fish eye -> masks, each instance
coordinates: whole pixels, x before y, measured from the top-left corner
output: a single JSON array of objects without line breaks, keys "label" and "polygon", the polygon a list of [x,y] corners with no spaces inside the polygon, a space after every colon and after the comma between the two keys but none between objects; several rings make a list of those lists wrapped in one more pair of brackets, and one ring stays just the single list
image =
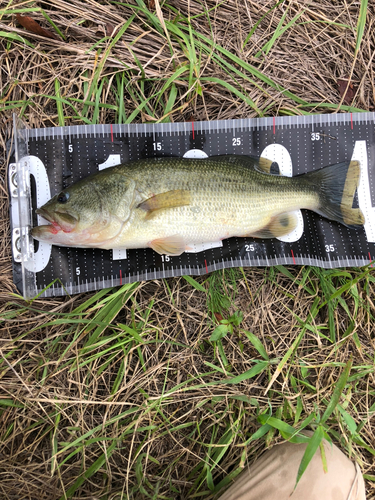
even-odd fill
[{"label": "fish eye", "polygon": [[67,192],[61,192],[58,196],[57,200],[58,202],[63,204],[67,202],[69,198],[69,193]]}]

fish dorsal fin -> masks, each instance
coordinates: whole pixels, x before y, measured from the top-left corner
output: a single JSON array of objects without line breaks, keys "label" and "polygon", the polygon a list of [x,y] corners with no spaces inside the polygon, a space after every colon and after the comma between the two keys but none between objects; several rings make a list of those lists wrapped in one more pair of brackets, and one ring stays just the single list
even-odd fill
[{"label": "fish dorsal fin", "polygon": [[209,157],[209,161],[224,161],[228,163],[236,163],[245,166],[250,169],[253,169],[259,172],[274,175],[279,175],[278,171],[274,172],[272,166],[278,164],[273,161],[263,157],[259,157],[250,155],[219,155]]},{"label": "fish dorsal fin", "polygon": [[189,205],[191,197],[190,191],[186,190],[172,190],[166,192],[155,195],[140,203],[137,207],[147,212],[146,219],[150,219],[155,213],[155,211],[163,209],[172,208]]},{"label": "fish dorsal fin", "polygon": [[255,169],[261,172],[269,174],[271,173],[271,167],[273,162],[270,160],[266,158],[260,157],[258,162],[256,163],[255,164]]},{"label": "fish dorsal fin", "polygon": [[298,220],[295,214],[291,213],[284,213],[276,216],[272,218],[268,225],[252,234],[247,236],[266,239],[280,237],[285,235],[289,233],[294,230],[297,226]]},{"label": "fish dorsal fin", "polygon": [[150,242],[149,245],[154,251],[160,254],[172,255],[177,256],[182,254],[185,250],[186,245],[181,235],[173,235],[168,237],[156,239]]}]

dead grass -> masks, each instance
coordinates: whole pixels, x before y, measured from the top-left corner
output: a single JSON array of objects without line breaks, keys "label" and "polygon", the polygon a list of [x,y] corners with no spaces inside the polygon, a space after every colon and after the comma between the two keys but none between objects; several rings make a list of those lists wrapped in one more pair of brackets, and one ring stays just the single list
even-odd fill
[{"label": "dead grass", "polygon": [[[1,2],[0,107],[2,157],[0,203],[1,338],[0,343],[0,499],[30,499],[215,498],[228,475],[234,476],[268,447],[286,438],[288,425],[300,429],[310,417],[310,428],[316,428],[334,395],[335,386],[349,359],[353,364],[341,396],[323,427],[341,448],[358,460],[367,480],[368,499],[375,498],[374,369],[374,271],[351,270],[340,274],[308,268],[248,269],[244,273],[226,272],[199,279],[206,292],[199,291],[182,278],[131,285],[116,297],[113,292],[96,296],[90,306],[87,302],[94,294],[26,303],[13,295],[6,181],[6,141],[12,134],[11,112],[18,111],[32,127],[125,121],[132,117],[135,121],[228,119],[252,116],[334,111],[341,103],[336,79],[352,73],[356,92],[351,109],[343,102],[341,109],[374,110],[374,6],[370,3],[360,52],[354,57],[359,3],[284,1],[271,11],[274,2],[190,2],[172,1],[162,7],[167,36],[156,13],[157,0],[131,3],[53,0],[49,2]],[[65,40],[51,40],[26,32],[6,10],[41,7],[64,34]],[[243,312],[242,324],[220,341],[209,341],[217,322],[213,311],[227,318],[236,311]],[[108,303],[118,309],[105,328],[100,315]],[[40,11],[26,13],[50,31],[55,31]],[[260,365],[259,372],[231,381]],[[256,335],[264,349],[260,348],[246,332]],[[116,37],[134,14],[134,18],[117,41]],[[348,285],[336,299],[329,297],[343,286]],[[228,90],[229,83],[249,100]],[[221,309],[212,311],[212,294]],[[248,41],[246,36],[266,14]],[[273,425],[267,424],[267,415],[274,417]],[[173,22],[183,33],[173,32]],[[186,64],[186,73],[176,74]],[[292,353],[291,345],[301,337]],[[192,34],[187,30],[190,15]],[[33,48],[16,38],[23,37]],[[289,28],[279,33],[290,22]]]}]

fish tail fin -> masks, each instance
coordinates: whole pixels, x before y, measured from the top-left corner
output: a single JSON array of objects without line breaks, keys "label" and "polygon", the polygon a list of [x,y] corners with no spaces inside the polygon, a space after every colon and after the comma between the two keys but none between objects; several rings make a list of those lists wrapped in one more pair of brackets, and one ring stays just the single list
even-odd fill
[{"label": "fish tail fin", "polygon": [[360,171],[360,163],[355,161],[340,163],[323,168],[310,174],[311,179],[317,187],[319,195],[319,207],[314,211],[327,218],[341,223],[347,226],[362,226],[365,220],[360,208],[352,208],[354,195],[359,183]]}]

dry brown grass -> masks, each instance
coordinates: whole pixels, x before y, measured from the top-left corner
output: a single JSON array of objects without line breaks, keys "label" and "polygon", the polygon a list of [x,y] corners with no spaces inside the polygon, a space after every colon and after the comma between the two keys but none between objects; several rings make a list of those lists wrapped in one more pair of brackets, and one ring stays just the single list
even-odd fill
[{"label": "dry brown grass", "polygon": [[[139,106],[139,97],[156,94],[179,65],[190,63],[184,49],[170,33],[171,50],[167,38],[130,6],[110,2],[53,0],[46,2],[1,2],[1,9],[41,6],[67,38],[58,42],[25,32],[12,15],[1,14],[0,31],[30,40],[34,48],[13,39],[0,37],[0,147],[2,155],[0,205],[0,270],[2,278],[0,292],[1,339],[0,404],[0,499],[60,499],[86,470],[88,476],[69,498],[92,499],[213,497],[218,492],[209,490],[211,466],[215,487],[230,472],[235,473],[271,445],[284,439],[275,428],[246,446],[242,446],[260,427],[258,416],[271,409],[273,416],[297,428],[310,413],[324,413],[344,364],[352,357],[354,365],[339,404],[358,426],[362,444],[352,434],[342,413],[336,409],[326,424],[336,443],[358,460],[364,473],[375,477],[374,440],[374,275],[372,270],[342,295],[342,303],[332,302],[336,343],[326,338],[330,306],[324,306],[324,287],[328,282],[336,289],[360,275],[358,269],[337,277],[312,269],[290,269],[293,278],[276,269],[249,269],[243,274],[225,273],[198,280],[217,295],[218,282],[224,283],[221,293],[230,298],[230,311],[222,310],[224,317],[239,309],[245,315],[240,327],[222,341],[223,352],[209,340],[215,325],[205,293],[198,291],[182,278],[138,284],[117,315],[90,348],[87,343],[92,333],[82,324],[68,324],[69,314],[93,294],[34,302],[29,306],[13,295],[6,178],[6,141],[12,134],[11,111],[20,110],[32,128],[59,125],[55,80],[59,81],[65,125],[92,121],[96,107],[84,101],[96,98],[98,85],[87,91],[94,79],[104,83],[98,98],[116,109],[100,108],[97,123],[114,122],[118,117],[116,74],[126,71],[125,106],[127,118]],[[275,4],[269,1],[184,2],[173,0],[161,10],[167,21],[190,15],[194,32],[203,34],[286,89],[313,106],[300,104],[252,75],[228,57],[222,56],[246,77],[222,68],[215,57],[219,52],[199,54],[195,80],[215,77],[231,84],[254,101],[258,110],[267,115],[335,110],[341,101],[336,79],[351,74],[356,90],[353,107],[374,111],[374,4],[370,2],[361,51],[354,57],[359,2],[285,1],[265,17],[244,48],[244,40],[257,21]],[[187,79],[176,79],[177,96],[170,117],[173,121],[223,119],[257,116],[256,110],[217,82],[201,81],[202,92],[189,88]],[[261,374],[236,384],[222,383],[228,378],[245,372],[262,358],[243,331],[250,331],[258,337],[272,362]],[[269,391],[265,392],[279,361],[287,354],[302,328],[297,318],[310,324],[300,343]],[[168,91],[159,103],[156,96],[136,117],[137,121],[159,120],[164,114]],[[109,50],[112,38],[100,42],[101,52],[89,49],[104,36],[109,23],[118,32],[134,11],[135,19],[117,43]],[[287,9],[284,25],[302,12],[298,20],[277,39],[267,55],[263,51]],[[112,335],[120,335],[119,322],[138,329],[142,343],[125,336],[122,348]],[[86,306],[75,318],[94,319],[97,311]],[[227,438],[226,452],[216,466],[211,458],[222,449]],[[28,14],[52,31],[40,11]],[[368,499],[375,499],[374,480],[367,480]],[[310,314],[316,299],[321,307],[313,319]],[[152,13],[157,1],[146,2]],[[193,17],[211,9],[208,17]],[[97,462],[97,470],[92,475],[87,472]],[[141,320],[150,306],[149,317]],[[77,442],[86,433],[92,434]]]}]

